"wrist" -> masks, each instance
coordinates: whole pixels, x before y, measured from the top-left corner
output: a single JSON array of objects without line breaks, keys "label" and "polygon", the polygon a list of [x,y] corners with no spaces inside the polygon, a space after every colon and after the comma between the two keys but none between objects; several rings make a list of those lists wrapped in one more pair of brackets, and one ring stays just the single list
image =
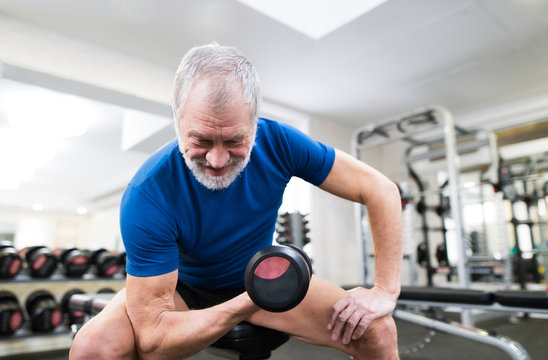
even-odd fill
[{"label": "wrist", "polygon": [[395,300],[399,297],[401,289],[401,285],[399,282],[396,284],[388,284],[378,283],[376,281],[373,288],[381,291]]},{"label": "wrist", "polygon": [[260,310],[260,309],[252,300],[249,296],[247,292],[244,292],[233,299],[236,302],[235,305],[237,309],[237,312],[247,315],[250,315]]}]

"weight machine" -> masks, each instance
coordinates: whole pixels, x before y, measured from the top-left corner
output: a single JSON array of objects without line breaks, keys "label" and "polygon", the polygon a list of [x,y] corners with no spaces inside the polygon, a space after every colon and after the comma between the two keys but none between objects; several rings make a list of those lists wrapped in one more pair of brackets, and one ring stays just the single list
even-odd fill
[{"label": "weight machine", "polygon": [[527,282],[546,283],[548,278],[545,268],[548,263],[548,235],[546,227],[546,209],[548,193],[548,152],[504,160],[501,165],[501,174],[500,187],[505,199],[510,203],[508,207],[511,217],[509,221],[515,240],[514,257],[516,282],[524,289]]},{"label": "weight machine", "polygon": [[[406,145],[399,161],[403,169],[399,179],[391,173],[393,179],[398,180],[402,196],[404,249],[404,259],[409,265],[409,286],[403,286],[397,308],[392,315],[396,318],[430,328],[424,343],[430,342],[436,331],[440,331],[497,347],[505,352],[513,359],[530,359],[526,350],[517,342],[473,327],[470,313],[472,309],[501,312],[548,313],[548,294],[544,291],[499,291],[471,290],[470,285],[478,268],[486,262],[499,263],[503,269],[502,277],[506,288],[512,283],[513,275],[507,233],[507,224],[504,215],[504,201],[508,197],[503,188],[505,184],[502,173],[494,133],[482,130],[468,130],[455,126],[451,113],[443,107],[433,105],[390,120],[364,126],[355,132],[352,143],[353,156],[361,160],[364,151],[373,151],[380,147],[381,155],[374,158],[382,157],[382,146],[399,142]],[[430,251],[427,237],[430,227],[426,224],[425,213],[433,208],[425,204],[424,197],[434,194],[438,195],[440,204],[436,211],[442,220],[444,237],[450,233],[457,244],[457,262],[458,288],[433,288],[432,276],[434,272],[430,260]],[[487,195],[483,188],[488,186],[496,192],[491,199],[500,254],[498,259],[489,256],[487,246],[473,242],[466,244],[463,205],[467,205],[461,177],[479,173],[479,196],[483,214],[483,232],[487,233],[484,204]],[[370,247],[372,243],[366,207],[356,204],[356,218],[359,245],[362,254],[363,284],[371,284],[373,278],[369,271],[369,263],[374,259]],[[418,206],[424,207],[420,212],[423,219],[422,230],[425,234],[427,279],[428,287],[413,286],[419,282],[416,269],[417,258],[415,236],[415,214]],[[421,181],[415,164],[426,161],[429,168],[446,172],[445,178],[438,181],[439,191],[428,190]],[[421,309],[444,309],[448,307],[461,309],[461,323],[452,323],[426,317],[421,313]],[[410,186],[410,180],[415,181],[420,201],[416,201]],[[542,242],[542,249],[536,253],[545,251],[546,243]],[[540,228],[542,235],[545,229]],[[530,220],[526,225],[531,226]]]},{"label": "weight machine", "polygon": [[[484,180],[493,183],[498,183],[498,155],[494,135],[490,132],[482,130],[468,130],[455,126],[452,114],[446,108],[439,106],[432,106],[419,109],[408,114],[386,121],[367,125],[357,130],[353,136],[352,147],[353,155],[361,160],[363,151],[403,142],[407,146],[400,160],[402,168],[400,188],[402,192],[402,197],[407,203],[403,210],[404,258],[408,265],[409,285],[417,285],[418,275],[415,265],[417,260],[415,237],[415,205],[411,195],[410,182],[413,176],[412,164],[422,161],[430,161],[429,166],[447,173],[445,189],[447,203],[446,214],[452,221],[445,223],[446,230],[451,236],[457,255],[456,273],[460,288],[468,288],[471,281],[471,271],[476,261],[468,256],[469,247],[464,238],[463,208],[461,174],[462,168],[481,167]],[[372,283],[369,269],[373,254],[370,248],[372,244],[371,234],[365,206],[357,204],[356,209],[356,219],[359,247],[362,255],[363,283]],[[501,223],[499,230],[499,245],[502,249],[502,260],[505,271],[505,280],[509,282],[511,272],[507,269],[511,266],[508,256],[506,231]],[[427,272],[428,284],[432,285],[433,266],[427,262]],[[502,217],[502,196],[496,196],[497,213]],[[470,323],[469,313],[463,312],[463,322]],[[429,263],[430,253],[429,244],[425,240],[427,258]],[[420,197],[428,190],[422,189]]]}]

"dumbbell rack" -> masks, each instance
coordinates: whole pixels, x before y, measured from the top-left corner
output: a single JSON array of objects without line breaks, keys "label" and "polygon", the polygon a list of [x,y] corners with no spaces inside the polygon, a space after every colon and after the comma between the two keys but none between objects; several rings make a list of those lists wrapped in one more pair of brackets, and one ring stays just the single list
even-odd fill
[{"label": "dumbbell rack", "polygon": [[[5,359],[17,356],[42,352],[67,350],[71,346],[73,335],[70,329],[65,322],[52,331],[41,333],[32,332],[24,306],[25,299],[34,291],[44,289],[52,293],[59,304],[63,294],[70,290],[77,288],[87,293],[96,293],[100,289],[107,287],[117,291],[125,287],[125,277],[120,272],[111,277],[98,277],[90,272],[79,278],[68,278],[58,270],[49,277],[44,279],[33,278],[22,272],[12,279],[0,279],[0,290],[7,290],[16,294],[25,315],[25,321],[24,326],[12,335],[6,336],[0,336],[0,359]],[[63,318],[66,319],[66,313]]]}]

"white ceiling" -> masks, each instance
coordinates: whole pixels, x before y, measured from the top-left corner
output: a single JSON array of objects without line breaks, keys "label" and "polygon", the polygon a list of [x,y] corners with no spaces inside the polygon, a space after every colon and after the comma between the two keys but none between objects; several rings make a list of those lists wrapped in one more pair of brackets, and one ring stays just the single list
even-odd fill
[{"label": "white ceiling", "polygon": [[[115,194],[147,154],[143,152],[124,152],[119,149],[124,105],[168,116],[170,77],[183,54],[192,46],[214,41],[238,46],[254,63],[260,73],[265,100],[318,117],[342,123],[353,128],[402,113],[426,104],[442,104],[456,115],[457,122],[472,122],[476,113],[495,123],[505,116],[514,116],[512,108],[534,106],[531,112],[540,115],[548,113],[548,2],[543,0],[390,0],[321,38],[315,40],[235,0],[103,0],[85,1],[63,0],[0,0],[0,62],[6,63],[4,77],[88,96],[104,102],[105,116],[84,136],[66,140],[69,153],[59,153],[50,167],[40,170],[39,176],[15,192],[0,191],[0,203],[22,205],[31,201],[48,203],[44,198],[67,198],[65,207],[75,206],[79,201],[93,208],[93,200],[111,192]],[[485,113],[490,108],[497,108],[496,117]],[[89,87],[73,85],[72,80],[79,84],[88,83]]]}]

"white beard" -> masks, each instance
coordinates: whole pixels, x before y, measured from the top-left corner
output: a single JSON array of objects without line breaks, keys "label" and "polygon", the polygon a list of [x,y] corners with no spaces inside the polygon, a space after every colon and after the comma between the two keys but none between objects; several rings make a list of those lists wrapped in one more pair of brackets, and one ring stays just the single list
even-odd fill
[{"label": "white beard", "polygon": [[192,172],[198,182],[199,182],[207,188],[211,190],[221,190],[230,186],[247,165],[250,159],[251,152],[250,150],[244,159],[240,158],[231,158],[225,166],[232,166],[232,169],[227,174],[220,176],[214,176],[207,173],[205,167],[211,167],[210,163],[206,160],[202,158],[192,160],[188,158],[184,152],[181,153],[187,166]]}]

